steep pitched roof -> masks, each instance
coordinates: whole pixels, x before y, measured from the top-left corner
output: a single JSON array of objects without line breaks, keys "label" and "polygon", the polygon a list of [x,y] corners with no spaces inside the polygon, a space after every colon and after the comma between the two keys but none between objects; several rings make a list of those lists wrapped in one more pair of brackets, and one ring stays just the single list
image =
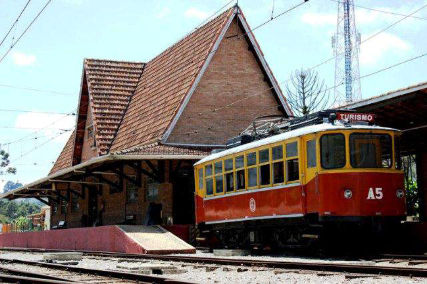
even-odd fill
[{"label": "steep pitched roof", "polygon": [[[163,145],[185,107],[232,21],[237,17],[244,28],[266,77],[288,116],[292,114],[281,91],[279,86],[265,60],[259,46],[246,21],[240,9],[234,6],[186,36],[147,63],[128,62],[105,60],[85,59],[82,80],[82,88],[76,130],[73,141],[69,141],[61,154],[52,171],[61,165],[68,164],[68,157],[64,153],[69,153],[66,149],[71,148],[71,165],[80,163],[87,113],[91,111],[93,118],[98,155],[125,151],[131,153],[140,151],[161,153],[161,151],[180,154],[193,153],[189,149],[180,147]],[[198,154],[207,154],[209,149],[194,149]]]},{"label": "steep pitched roof", "polygon": [[74,130],[65,145],[62,151],[51,169],[49,173],[49,175],[54,173],[62,169],[72,166],[72,161],[73,149],[75,137],[75,132]]},{"label": "steep pitched roof", "polygon": [[111,150],[118,151],[144,143],[149,143],[159,139],[163,134],[175,115],[184,98],[188,93],[221,32],[236,9],[231,8],[184,38],[147,63],[140,81],[126,113],[123,122],[120,126],[117,136],[114,141]]},{"label": "steep pitched roof", "polygon": [[144,63],[89,59],[85,59],[84,66],[88,85],[90,104],[92,111],[95,134],[99,154],[102,155],[107,153],[119,127],[129,103],[130,99],[134,92],[142,73],[144,67]]}]

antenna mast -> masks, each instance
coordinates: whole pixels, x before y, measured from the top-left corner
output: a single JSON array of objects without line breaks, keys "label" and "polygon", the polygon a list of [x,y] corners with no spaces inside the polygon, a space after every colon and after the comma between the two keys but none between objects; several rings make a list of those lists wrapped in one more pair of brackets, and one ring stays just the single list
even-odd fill
[{"label": "antenna mast", "polygon": [[341,105],[362,99],[361,98],[361,94],[359,66],[359,48],[361,39],[360,34],[356,30],[354,10],[354,0],[342,0],[338,2],[337,27],[336,33],[332,38],[332,46],[334,50],[335,62],[335,87],[334,89],[335,101],[337,105]]}]

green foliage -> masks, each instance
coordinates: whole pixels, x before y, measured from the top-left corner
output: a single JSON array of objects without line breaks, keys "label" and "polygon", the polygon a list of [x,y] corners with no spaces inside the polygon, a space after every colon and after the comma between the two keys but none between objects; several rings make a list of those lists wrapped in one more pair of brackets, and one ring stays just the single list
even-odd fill
[{"label": "green foliage", "polygon": [[29,219],[23,216],[19,216],[15,221],[16,226],[18,231],[25,231],[29,229],[30,221]]},{"label": "green foliage", "polygon": [[416,180],[412,179],[408,179],[410,180],[405,180],[406,198],[408,215],[417,216],[419,216],[419,203],[418,192],[418,188]]},{"label": "green foliage", "polygon": [[[41,208],[41,207],[38,203],[34,203],[27,201],[12,201],[0,200],[0,219],[1,223],[5,223],[2,221],[6,221],[11,222],[20,218],[21,217],[25,217],[31,214],[35,213],[40,212]],[[1,216],[3,216],[7,219],[1,219]]]},{"label": "green foliage", "polygon": [[[0,175],[7,173],[10,174],[16,174],[16,168],[10,167],[8,167],[10,162],[9,159],[9,154],[5,151],[1,149],[0,150]],[[2,168],[5,168],[5,171],[2,170]]]},{"label": "green foliage", "polygon": [[18,182],[14,183],[16,182],[11,181],[7,181],[7,183],[5,184],[3,188],[3,192],[5,193],[18,188],[22,186],[22,184]]}]

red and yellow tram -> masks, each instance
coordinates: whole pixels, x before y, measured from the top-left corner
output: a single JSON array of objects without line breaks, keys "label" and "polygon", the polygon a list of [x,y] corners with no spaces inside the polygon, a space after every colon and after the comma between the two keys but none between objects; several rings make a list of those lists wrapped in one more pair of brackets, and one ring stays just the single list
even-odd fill
[{"label": "red and yellow tram", "polygon": [[[330,119],[320,124],[309,125],[245,144],[210,155],[195,164],[195,177],[196,183],[195,200],[196,222],[199,226],[219,232],[228,233],[228,237],[240,243],[245,242],[247,237],[253,241],[257,236],[267,232],[274,234],[276,239],[290,238],[295,240],[305,236],[316,236],[311,228],[327,224],[346,223],[383,223],[383,221],[400,221],[406,214],[403,172],[400,167],[398,130],[365,124]],[[289,226],[293,227],[299,233],[290,233]]]}]

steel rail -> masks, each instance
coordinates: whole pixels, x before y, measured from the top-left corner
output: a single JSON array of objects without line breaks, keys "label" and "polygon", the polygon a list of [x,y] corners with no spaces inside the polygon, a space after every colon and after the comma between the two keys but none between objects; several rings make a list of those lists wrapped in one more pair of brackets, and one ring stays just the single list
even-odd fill
[{"label": "steel rail", "polygon": [[193,282],[180,281],[158,276],[147,275],[143,274],[122,272],[109,270],[95,269],[80,267],[51,263],[32,261],[17,259],[12,259],[0,258],[0,262],[19,263],[28,265],[44,267],[53,269],[64,270],[86,274],[92,275],[103,276],[125,280],[132,280],[144,283],[166,283],[187,284]]},{"label": "steel rail", "polygon": [[52,276],[40,273],[17,269],[0,266],[0,275],[4,275],[8,276],[9,274],[13,274],[13,276],[22,277],[32,278],[34,279],[36,278],[41,279],[45,281],[51,280],[52,281],[57,281],[61,283],[71,283],[75,281],[55,276]]},{"label": "steel rail", "polygon": [[[353,264],[315,262],[285,261],[258,260],[250,259],[235,259],[207,257],[172,255],[129,254],[123,253],[102,252],[94,251],[79,251],[86,255],[109,257],[128,259],[153,259],[155,260],[194,263],[203,263],[223,265],[254,267],[254,266],[261,267],[285,269],[310,270],[315,271],[323,271],[343,273],[354,273],[376,275],[400,276],[415,277],[427,277],[427,269],[423,268],[407,267],[392,266]],[[31,249],[1,248],[0,250],[20,251],[18,250],[39,252],[66,251],[66,250]]]},{"label": "steel rail", "polygon": [[13,283],[20,283],[24,284],[29,283],[34,284],[43,283],[58,284],[62,284],[71,283],[73,282],[65,281],[61,281],[45,278],[39,278],[23,276],[9,275],[0,273],[0,280],[3,282],[8,281],[6,282]]}]

